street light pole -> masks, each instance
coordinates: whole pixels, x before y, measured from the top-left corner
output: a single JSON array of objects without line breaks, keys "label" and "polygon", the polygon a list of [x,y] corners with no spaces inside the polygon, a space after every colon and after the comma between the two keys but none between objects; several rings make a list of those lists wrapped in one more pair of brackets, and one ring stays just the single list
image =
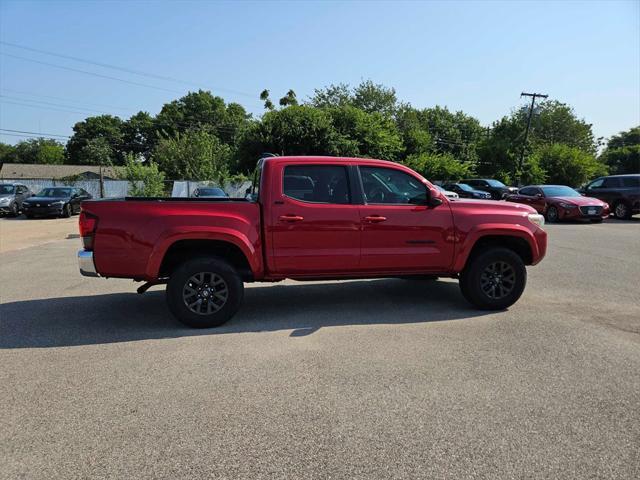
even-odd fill
[{"label": "street light pole", "polygon": [[532,98],[524,138],[520,154],[516,173],[518,186],[521,186],[521,181],[522,169],[524,161],[524,156],[529,132],[534,109],[535,105],[536,98],[543,98],[547,99],[548,95],[536,93],[530,93],[522,92],[520,97],[527,96]]}]

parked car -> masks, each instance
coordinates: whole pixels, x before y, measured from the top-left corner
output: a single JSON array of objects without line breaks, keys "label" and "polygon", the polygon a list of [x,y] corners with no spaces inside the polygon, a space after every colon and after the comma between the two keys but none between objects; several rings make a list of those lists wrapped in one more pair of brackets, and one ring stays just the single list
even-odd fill
[{"label": "parked car", "polygon": [[429,275],[458,278],[463,296],[479,309],[504,309],[516,302],[526,286],[526,265],[536,265],[546,255],[547,239],[543,217],[530,206],[503,202],[451,201],[419,174],[400,164],[381,160],[323,157],[270,157],[259,161],[251,191],[246,199],[234,199],[224,202],[206,202],[181,198],[131,198],[83,202],[79,223],[84,248],[77,255],[82,275],[127,278],[146,282],[137,291],[142,294],[151,285],[165,283],[169,309],[182,322],[193,327],[214,327],[231,319],[243,301],[243,282],[324,279],[420,276]]},{"label": "parked car", "polygon": [[202,197],[211,198],[228,198],[228,194],[220,188],[216,187],[198,187],[193,193],[193,197],[204,198]]},{"label": "parked car", "polygon": [[459,196],[456,192],[445,189],[443,186],[434,184],[435,187],[446,196],[449,198],[459,198]]},{"label": "parked car", "polygon": [[493,198],[490,193],[481,190],[477,190],[468,185],[464,183],[448,183],[442,186],[447,189],[455,192],[462,198],[489,199]]},{"label": "parked car", "polygon": [[583,219],[601,223],[610,213],[608,204],[598,199],[583,196],[577,191],[567,186],[557,185],[532,185],[520,189],[517,194],[507,196],[506,201],[520,203],[532,206],[539,213],[543,214],[548,222],[556,222],[562,220],[574,220]]},{"label": "parked car", "polygon": [[619,219],[629,219],[632,215],[640,213],[640,174],[630,174],[626,175],[615,175],[597,178],[586,185],[580,192],[588,196],[597,198],[609,204],[615,217]]},{"label": "parked car", "polygon": [[22,210],[23,201],[33,195],[33,194],[25,185],[17,183],[2,183],[0,186],[0,213],[16,217]]},{"label": "parked car", "polygon": [[504,199],[508,194],[516,193],[518,189],[515,187],[508,187],[498,180],[492,179],[468,179],[466,180],[461,180],[461,183],[466,184],[477,190],[481,190],[490,193],[492,199],[497,200]]},{"label": "parked car", "polygon": [[29,218],[33,218],[37,216],[60,216],[67,217],[80,212],[80,205],[83,200],[88,200],[93,197],[82,188],[70,187],[47,187],[42,190],[36,195],[23,202],[23,210],[25,215]]}]

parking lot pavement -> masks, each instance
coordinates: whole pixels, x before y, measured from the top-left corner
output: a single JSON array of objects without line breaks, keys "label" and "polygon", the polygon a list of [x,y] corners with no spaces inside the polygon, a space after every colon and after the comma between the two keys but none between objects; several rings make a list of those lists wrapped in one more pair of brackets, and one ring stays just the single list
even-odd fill
[{"label": "parking lot pavement", "polygon": [[140,297],[131,281],[80,278],[75,261],[79,240],[63,240],[0,255],[0,365],[0,477],[7,478],[454,478],[629,478],[640,477],[640,222],[606,222],[600,225],[549,225],[550,243],[547,259],[529,270],[529,284],[522,299],[508,311],[490,313],[473,310],[464,303],[455,281],[382,280],[254,285],[247,287],[245,303],[238,315],[221,329],[199,331],[183,328],[168,315],[160,286]]},{"label": "parking lot pavement", "polygon": [[58,240],[64,239],[78,235],[78,217],[74,216],[67,218],[42,218],[28,219],[24,216],[14,217],[0,217],[0,253],[31,247]]}]

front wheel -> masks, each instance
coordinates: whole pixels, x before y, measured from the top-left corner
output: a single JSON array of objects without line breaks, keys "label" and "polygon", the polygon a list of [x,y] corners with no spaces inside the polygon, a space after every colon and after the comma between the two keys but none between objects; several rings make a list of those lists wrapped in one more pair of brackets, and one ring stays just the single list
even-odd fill
[{"label": "front wheel", "polygon": [[552,223],[557,222],[559,218],[559,216],[557,208],[553,206],[550,206],[547,210],[545,217],[547,222]]},{"label": "front wheel", "polygon": [[243,299],[244,289],[242,280],[235,269],[229,264],[221,259],[213,257],[199,257],[185,262],[173,272],[168,283],[166,291],[167,302],[170,310],[177,319],[188,326],[196,328],[208,328],[220,326],[233,317],[239,308]]},{"label": "front wheel", "polygon": [[17,217],[19,213],[19,209],[17,203],[14,202],[11,206],[10,209],[9,215],[12,217]]},{"label": "front wheel", "polygon": [[65,204],[62,211],[62,215],[64,218],[68,218],[71,217],[72,213],[71,207],[70,204]]},{"label": "front wheel", "polygon": [[519,299],[523,292],[526,284],[526,268],[520,256],[510,249],[496,247],[488,250],[471,259],[460,276],[460,288],[465,299],[478,308],[485,310],[502,310],[512,305]]}]

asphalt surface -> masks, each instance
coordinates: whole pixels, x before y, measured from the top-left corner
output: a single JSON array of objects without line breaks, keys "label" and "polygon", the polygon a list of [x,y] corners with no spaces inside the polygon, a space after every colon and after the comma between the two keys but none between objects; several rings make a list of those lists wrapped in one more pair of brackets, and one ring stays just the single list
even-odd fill
[{"label": "asphalt surface", "polygon": [[[507,312],[483,313],[466,306],[455,281],[424,282],[389,279],[382,280],[248,286],[243,308],[231,322],[218,330],[196,331],[181,327],[168,314],[160,286],[141,296],[130,281],[81,278],[74,259],[79,239],[62,240],[0,254],[0,477],[35,479],[72,478],[340,478],[635,479],[640,477],[640,221],[608,221],[600,225],[551,225],[549,255],[539,266],[529,268],[529,282],[523,298]],[[2,235],[12,234],[3,223]]]}]

